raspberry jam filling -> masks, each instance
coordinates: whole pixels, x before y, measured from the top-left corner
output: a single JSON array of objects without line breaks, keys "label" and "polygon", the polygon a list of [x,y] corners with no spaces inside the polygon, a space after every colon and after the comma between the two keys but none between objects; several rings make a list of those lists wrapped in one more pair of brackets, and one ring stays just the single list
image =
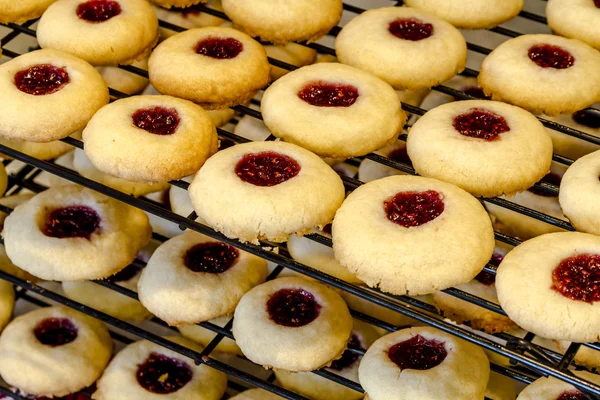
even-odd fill
[{"label": "raspberry jam filling", "polygon": [[110,277],[106,278],[107,281],[115,283],[127,281],[133,278],[138,275],[142,271],[142,267],[132,264],[131,264],[126,267],[120,271]]},{"label": "raspberry jam filling", "polygon": [[600,129],[600,119],[596,113],[587,112],[583,109],[572,114],[572,119],[579,124],[595,129]]},{"label": "raspberry jam filling", "polygon": [[48,318],[38,323],[34,330],[34,334],[40,343],[53,347],[61,346],[72,342],[78,337],[78,329],[69,319],[63,318]]},{"label": "raspberry jam filling", "polygon": [[433,220],[443,213],[444,209],[444,205],[441,194],[436,191],[431,190],[423,192],[398,192],[395,196],[384,202],[384,207],[387,217],[390,221],[407,228],[419,226],[427,223]]},{"label": "raspberry jam filling", "polygon": [[420,335],[416,335],[405,341],[396,344],[388,350],[388,357],[401,369],[427,370],[435,367],[441,364],[447,356],[447,351],[445,347],[445,343],[433,339],[431,340],[425,338]]},{"label": "raspberry jam filling", "polygon": [[132,116],[133,124],[137,127],[153,134],[164,136],[174,134],[180,122],[180,119],[178,113],[175,109],[169,109],[157,106],[155,107],[137,110]]},{"label": "raspberry jam filling", "polygon": [[196,53],[217,59],[232,59],[238,56],[242,52],[244,48],[242,43],[236,39],[232,38],[226,38],[210,37],[199,41],[195,47]]},{"label": "raspberry jam filling", "polygon": [[98,230],[100,223],[100,218],[96,211],[89,207],[83,206],[70,206],[72,207],[61,208],[53,210],[47,215],[43,232],[47,236],[57,238],[84,238],[89,240],[93,233]]},{"label": "raspberry jam filling", "polygon": [[314,106],[323,107],[349,107],[355,103],[359,96],[358,90],[355,86],[349,85],[334,84],[325,82],[312,82],[307,85],[301,90],[298,93],[298,97],[305,102]]},{"label": "raspberry jam filling", "polygon": [[136,377],[139,384],[145,389],[150,392],[158,394],[168,394],[173,393],[184,387],[192,378],[193,374],[192,369],[184,362],[178,359],[172,358],[156,353],[151,353],[144,363],[138,366]]},{"label": "raspberry jam filling", "polygon": [[[487,286],[490,286],[495,283],[496,275],[488,272],[483,269],[474,279],[483,284]],[[496,266],[499,266],[504,257],[504,255],[494,252],[490,260],[490,263]]]},{"label": "raspberry jam filling", "polygon": [[257,186],[268,187],[277,185],[295,177],[300,172],[301,168],[299,164],[291,157],[278,153],[268,151],[259,153],[247,154],[242,157],[235,167],[235,174],[243,181]]},{"label": "raspberry jam filling", "polygon": [[409,18],[407,19],[396,19],[390,23],[388,29],[391,34],[401,39],[413,41],[419,41],[431,37],[434,31],[433,24],[425,23],[415,18]]},{"label": "raspberry jam filling", "polygon": [[588,396],[584,395],[582,392],[575,390],[574,391],[570,391],[561,393],[559,397],[555,400],[590,400]]},{"label": "raspberry jam filling", "polygon": [[301,327],[307,325],[313,321],[318,317],[321,307],[312,294],[302,289],[282,289],[270,296],[266,304],[270,319],[277,324],[288,327]]},{"label": "raspberry jam filling", "polygon": [[15,85],[22,92],[33,95],[48,95],[56,92],[63,88],[70,80],[69,75],[65,68],[57,67],[47,64],[39,64],[18,72],[14,76]]},{"label": "raspberry jam filling", "polygon": [[600,255],[596,254],[584,254],[563,259],[552,273],[552,289],[558,292],[569,299],[592,303],[600,300]]},{"label": "raspberry jam filling", "polygon": [[235,248],[224,243],[218,242],[210,242],[195,245],[187,251],[184,257],[184,263],[188,269],[194,272],[221,273],[226,271],[234,265],[239,256],[239,251]]},{"label": "raspberry jam filling", "polygon": [[387,155],[387,159],[388,158],[397,162],[405,164],[412,166],[412,162],[409,157],[407,152],[407,148],[406,147],[402,147],[394,150]]},{"label": "raspberry jam filling", "polygon": [[454,119],[453,126],[461,135],[491,141],[496,140],[501,133],[510,131],[510,128],[503,117],[488,111],[479,109],[472,109],[465,113],[458,116]]},{"label": "raspberry jam filling", "polygon": [[[353,352],[346,350],[342,355],[342,357],[336,360],[334,360],[329,368],[339,371],[343,370],[352,366],[358,361],[359,355]],[[348,348],[364,350],[358,338],[355,334],[352,334],[351,338],[348,344]]]},{"label": "raspberry jam filling", "polygon": [[77,8],[76,12],[79,18],[91,23],[98,23],[106,21],[120,14],[122,10],[118,2],[110,0],[90,0],[80,4]]},{"label": "raspberry jam filling", "polygon": [[532,46],[529,50],[528,53],[529,58],[539,66],[543,68],[565,69],[573,66],[575,62],[575,58],[566,50],[557,46],[544,44]]},{"label": "raspberry jam filling", "polygon": [[597,8],[600,8],[600,0],[594,0],[594,3]]}]

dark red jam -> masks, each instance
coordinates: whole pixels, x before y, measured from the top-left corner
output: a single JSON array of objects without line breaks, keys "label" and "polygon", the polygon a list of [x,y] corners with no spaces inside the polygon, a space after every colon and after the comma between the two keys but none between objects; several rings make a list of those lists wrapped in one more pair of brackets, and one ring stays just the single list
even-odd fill
[{"label": "dark red jam", "polygon": [[409,157],[407,152],[407,148],[406,147],[402,147],[394,150],[388,154],[388,158],[397,162],[405,164],[412,166],[412,162]]},{"label": "dark red jam", "polygon": [[217,59],[232,59],[238,56],[242,52],[244,48],[242,43],[236,39],[230,38],[209,37],[197,43],[195,47],[196,53]]},{"label": "dark red jam", "polygon": [[298,92],[298,97],[305,102],[314,106],[323,107],[349,107],[355,103],[359,96],[359,91],[355,86],[349,85],[334,84],[325,82],[311,82]]},{"label": "dark red jam", "polygon": [[236,165],[235,172],[242,181],[258,186],[274,186],[293,178],[300,172],[301,167],[293,158],[279,153],[271,152],[260,152],[262,153],[245,154]]},{"label": "dark red jam", "polygon": [[65,68],[57,67],[47,64],[39,64],[18,72],[14,76],[15,85],[22,92],[33,95],[48,95],[56,92],[63,88],[70,80],[69,75]]},{"label": "dark red jam", "polygon": [[465,136],[492,141],[498,138],[501,133],[508,132],[510,129],[506,121],[503,117],[488,111],[477,109],[473,109],[458,116],[454,120],[453,125],[456,131]]},{"label": "dark red jam", "polygon": [[[343,370],[350,367],[356,363],[359,359],[359,355],[353,352],[346,350],[342,355],[342,357],[332,362],[330,368],[339,371]],[[349,348],[364,350],[357,336],[353,334],[348,344]]]},{"label": "dark red jam", "polygon": [[[552,172],[550,172],[544,176],[540,182],[544,182],[556,185],[556,186],[560,186],[561,181],[562,177]],[[556,197],[556,195],[537,188],[533,186],[527,190],[537,195],[547,197]]]},{"label": "dark red jam", "polygon": [[462,91],[466,94],[479,99],[490,99],[490,97],[486,96],[483,90],[483,89],[478,86],[469,86],[467,87],[462,89]]},{"label": "dark red jam", "polygon": [[564,296],[571,299],[591,303],[600,300],[600,255],[594,254],[583,254],[562,260],[552,273],[552,289],[558,292]]},{"label": "dark red jam", "polygon": [[267,309],[270,319],[277,324],[288,327],[302,327],[312,322],[318,317],[321,307],[312,294],[302,289],[282,289],[272,295],[267,302]]},{"label": "dark red jam", "polygon": [[447,351],[445,347],[445,343],[433,339],[431,340],[425,338],[420,335],[416,335],[405,341],[392,346],[388,351],[388,357],[401,369],[427,370],[435,367],[441,364],[447,356]]},{"label": "dark red jam", "polygon": [[441,215],[444,210],[444,205],[441,194],[436,191],[431,190],[423,192],[400,192],[390,199],[384,202],[384,209],[389,220],[407,228],[419,226],[431,221]]},{"label": "dark red jam", "polygon": [[600,129],[600,119],[597,113],[587,112],[583,109],[572,114],[572,118],[576,123],[595,129]]},{"label": "dark red jam", "polygon": [[126,267],[120,271],[113,275],[105,279],[114,283],[123,282],[127,281],[133,278],[138,275],[142,271],[142,267],[132,264],[131,264]]},{"label": "dark red jam", "polygon": [[560,47],[552,45],[542,44],[533,46],[529,49],[528,54],[529,58],[539,66],[543,68],[565,69],[571,67],[575,62],[575,58],[566,50]]},{"label": "dark red jam", "polygon": [[136,377],[139,384],[145,389],[150,392],[158,394],[168,394],[173,393],[184,387],[192,378],[193,374],[192,370],[188,364],[178,359],[172,358],[156,353],[151,353],[145,362],[138,366]]},{"label": "dark red jam", "polygon": [[98,23],[106,21],[120,14],[122,10],[118,2],[111,0],[89,0],[89,1],[82,3],[77,7],[76,12],[79,18],[92,23]]},{"label": "dark red jam", "polygon": [[588,396],[584,395],[582,392],[575,390],[572,391],[564,392],[560,394],[560,396],[555,400],[590,400]]},{"label": "dark red jam", "polygon": [[96,211],[91,208],[84,206],[70,206],[72,207],[61,208],[53,210],[47,215],[43,232],[47,236],[57,238],[84,238],[89,240],[93,233],[97,231],[100,225],[100,218]]},{"label": "dark red jam", "polygon": [[407,19],[398,19],[390,23],[388,29],[391,34],[401,39],[413,41],[419,41],[428,38],[433,35],[434,29],[432,24],[426,23],[414,18]]},{"label": "dark red jam", "polygon": [[133,124],[137,127],[153,134],[160,135],[171,135],[175,132],[180,122],[180,119],[178,113],[175,109],[169,109],[157,106],[150,108],[137,110],[132,116]]},{"label": "dark red jam", "polygon": [[600,0],[594,0],[594,3],[597,8],[600,8]]},{"label": "dark red jam", "polygon": [[188,269],[194,272],[219,273],[225,272],[234,265],[239,256],[239,251],[235,248],[224,243],[218,242],[209,242],[195,245],[187,251],[184,257],[184,263]]},{"label": "dark red jam", "polygon": [[43,344],[53,347],[61,346],[72,342],[78,337],[78,329],[69,319],[63,318],[49,318],[38,323],[34,330],[34,333],[38,341]]}]

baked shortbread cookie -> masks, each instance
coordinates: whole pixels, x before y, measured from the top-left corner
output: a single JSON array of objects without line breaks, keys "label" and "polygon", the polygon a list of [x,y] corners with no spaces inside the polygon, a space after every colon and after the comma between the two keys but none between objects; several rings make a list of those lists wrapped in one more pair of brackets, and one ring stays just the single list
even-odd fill
[{"label": "baked shortbread cookie", "polygon": [[549,0],[546,7],[546,15],[548,24],[552,31],[562,36],[580,40],[600,50],[600,33],[597,28],[600,24],[600,2],[589,0]]},{"label": "baked shortbread cookie", "polygon": [[[155,6],[153,8],[159,20],[184,28],[189,29],[212,26],[219,26],[227,21],[211,14],[203,12],[201,7],[195,5],[181,8],[179,7],[166,8]],[[163,40],[174,35],[174,34],[179,33],[166,27],[159,27],[160,40]],[[218,11],[222,11],[221,0],[208,0],[204,5]],[[181,0],[189,2],[194,0]]]},{"label": "baked shortbread cookie", "polygon": [[158,19],[148,2],[144,0],[59,0],[47,9],[40,20],[37,27],[37,39],[41,47],[59,50],[72,54],[96,66],[124,64],[131,64],[148,56],[158,39]]},{"label": "baked shortbread cookie", "polygon": [[405,329],[386,335],[375,342],[367,351],[361,361],[359,368],[360,381],[370,400],[412,400],[417,399],[464,400],[483,399],[490,372],[489,360],[481,348],[436,329],[428,327],[417,327]]},{"label": "baked shortbread cookie", "polygon": [[[587,400],[588,398],[585,394],[581,392],[572,385],[568,383],[552,377],[542,377],[525,387],[516,400]],[[570,371],[578,377],[597,385],[600,385],[600,377],[596,374],[585,371]]]},{"label": "baked shortbread cookie", "polygon": [[362,69],[381,78],[399,90],[429,88],[451,78],[465,69],[467,49],[465,40],[459,31],[450,24],[431,15],[408,7],[386,7],[366,11],[352,19],[340,32],[335,43],[336,53],[340,62]]},{"label": "baked shortbread cookie", "polygon": [[246,357],[252,361],[267,368],[271,368],[293,372],[305,372],[331,365],[333,361],[341,357],[351,336],[353,322],[347,307],[343,300],[336,292],[317,282],[301,278],[290,277],[272,280],[256,287],[245,294],[236,308],[232,330],[238,345]]},{"label": "baked shortbread cookie", "polygon": [[592,235],[574,232],[546,234],[522,243],[506,255],[499,268],[496,277],[496,286],[500,304],[509,317],[522,328],[544,338],[580,342],[595,342],[600,338],[600,291],[598,284],[600,273],[600,238]]},{"label": "baked shortbread cookie", "polygon": [[174,35],[160,44],[153,52],[149,62],[149,74],[152,85],[161,93],[183,98],[193,101],[208,109],[219,109],[245,103],[251,99],[257,91],[268,84],[270,68],[264,48],[249,36],[232,28],[209,27],[193,29]]},{"label": "baked shortbread cookie", "polygon": [[[97,67],[100,73],[107,84],[107,86],[118,91],[129,95],[133,95],[142,92],[148,85],[149,79],[133,72],[127,71],[121,68],[113,66]],[[145,58],[133,63],[132,66],[145,70],[148,70],[148,58]]]},{"label": "baked shortbread cookie", "polygon": [[11,319],[15,303],[15,294],[12,283],[0,279],[0,333],[7,324]]},{"label": "baked shortbread cookie", "polygon": [[403,110],[394,89],[384,81],[370,74],[350,66],[333,63],[320,63],[295,70],[273,83],[265,92],[261,101],[261,111],[265,124],[274,135],[288,142],[302,146],[320,156],[341,159],[365,155],[396,140],[406,120],[406,114]]},{"label": "baked shortbread cookie", "polygon": [[0,100],[0,131],[4,138],[35,142],[49,142],[64,138],[77,131],[83,129],[94,113],[109,101],[108,89],[100,74],[89,64],[68,54],[53,50],[38,50],[20,56],[0,65],[0,90],[3,94]]},{"label": "baked shortbread cookie", "polygon": [[196,175],[188,190],[196,213],[213,228],[229,237],[248,242],[258,243],[258,239],[265,238],[270,241],[284,242],[291,233],[303,234],[330,223],[343,200],[345,193],[342,181],[338,174],[316,155],[293,144],[269,141],[240,144],[223,150],[212,156]]},{"label": "baked shortbread cookie", "polygon": [[493,254],[494,246],[494,235],[491,222],[482,205],[473,197],[456,186],[432,179],[412,176],[393,176],[367,183],[351,193],[336,214],[332,227],[334,252],[337,260],[368,285],[398,295],[418,295],[427,294],[470,281],[481,271]]},{"label": "baked shortbread cookie", "polygon": [[275,394],[259,388],[250,389],[236,395],[230,398],[230,400],[281,400],[281,397]]},{"label": "baked shortbread cookie", "polygon": [[0,23],[4,24],[11,23],[20,23],[40,17],[49,6],[57,0],[22,0],[18,1],[10,0],[0,0]]},{"label": "baked shortbread cookie", "polygon": [[[173,351],[148,341],[142,340],[128,345],[114,357],[97,383],[97,390],[91,397],[96,400],[181,400],[185,399],[204,400],[219,400],[225,392],[227,384],[227,379],[225,374],[205,365],[195,365],[193,361]],[[178,336],[169,336],[165,339],[200,353],[203,349],[193,342]]]},{"label": "baked shortbread cookie", "polygon": [[[360,163],[358,171],[358,179],[363,182],[369,182],[374,180],[396,175],[405,175],[406,173],[398,169],[390,167],[378,162],[365,158]],[[374,153],[388,158],[394,161],[412,166],[412,162],[408,156],[406,145],[406,141],[398,140],[394,142],[374,152]]]},{"label": "baked shortbread cookie", "polygon": [[5,329],[0,337],[0,374],[7,383],[31,395],[51,397],[55,396],[59,397],[74,393],[93,384],[98,378],[108,363],[112,353],[113,344],[107,329],[100,321],[65,307],[48,307],[35,310],[14,319]]},{"label": "baked shortbread cookie", "polygon": [[25,203],[17,207],[5,220],[3,233],[6,252],[13,263],[36,277],[47,280],[74,281],[105,278],[115,274],[131,263],[141,248],[148,242],[151,232],[147,217],[143,211],[74,184],[51,188],[35,196]]},{"label": "baked shortbread cookie", "polygon": [[[205,347],[216,337],[217,333],[197,325],[188,325],[177,327],[181,334],[181,335],[199,344],[203,347]],[[242,356],[243,354],[234,340],[224,337],[215,348],[215,351],[223,353],[238,355]],[[207,321],[222,328],[231,320],[231,316],[223,316],[225,317],[220,317]]]},{"label": "baked shortbread cookie", "polygon": [[263,41],[279,44],[284,44],[291,42],[306,41],[310,42],[318,40],[333,28],[340,20],[343,9],[342,0],[296,0],[292,2],[282,2],[270,0],[257,0],[250,2],[243,0],[223,0],[222,3],[224,11],[237,27],[254,37],[258,37]]},{"label": "baked shortbread cookie", "polygon": [[549,172],[552,159],[552,142],[544,126],[531,114],[517,107],[498,102],[479,100],[471,100],[445,104],[429,111],[416,122],[410,131],[407,142],[408,153],[418,174],[452,183],[477,196],[492,197],[504,194],[511,195],[530,187]]},{"label": "baked shortbread cookie", "polygon": [[486,57],[482,64],[478,80],[485,93],[494,99],[514,104],[537,114],[556,115],[562,113],[570,113],[583,109],[600,100],[600,53],[591,47],[580,41],[552,35],[534,34],[527,34],[508,40],[499,46]]}]

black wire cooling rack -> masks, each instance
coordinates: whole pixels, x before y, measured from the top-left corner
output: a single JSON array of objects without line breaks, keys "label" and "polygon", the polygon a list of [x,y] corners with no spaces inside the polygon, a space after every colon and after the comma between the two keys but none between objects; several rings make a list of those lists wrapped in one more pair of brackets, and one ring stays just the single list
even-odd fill
[{"label": "black wire cooling rack", "polygon": [[[24,189],[39,193],[47,188],[33,181],[43,170],[124,202],[179,225],[182,230],[191,229],[261,257],[278,265],[268,278],[273,279],[285,268],[318,280],[331,286],[466,340],[490,351],[509,358],[512,364],[508,367],[491,363],[492,370],[526,384],[542,376],[552,376],[572,384],[582,390],[592,399],[600,400],[600,387],[573,375],[569,367],[579,367],[573,361],[581,345],[600,351],[600,343],[571,344],[563,355],[532,343],[535,335],[528,332],[523,339],[506,333],[495,334],[493,340],[490,336],[447,322],[436,308],[415,298],[385,294],[365,287],[351,284],[294,261],[283,245],[263,241],[260,245],[244,244],[228,238],[197,222],[195,212],[186,217],[176,214],[159,203],[145,198],[135,198],[82,176],[74,171],[51,162],[39,160],[0,144],[0,154],[26,164],[10,175],[7,195],[13,195]],[[110,325],[113,339],[123,344],[132,342],[131,337],[146,339],[191,359],[197,364],[203,364],[226,373],[229,378],[229,388],[235,392],[251,387],[260,387],[290,400],[308,400],[275,384],[273,373],[265,379],[242,368],[216,359],[211,354],[223,337],[233,339],[230,322],[223,328],[208,322],[198,324],[216,333],[214,340],[200,353],[165,339],[150,330],[115,318],[69,299],[58,293],[0,271],[0,278],[17,286],[16,297],[39,308],[57,303],[79,310]],[[568,231],[575,231],[570,223],[501,198],[493,198],[486,201]],[[21,24],[6,24],[9,31],[0,41],[4,56],[13,58],[21,55],[4,47],[20,35],[35,37],[34,20]],[[498,305],[454,288],[445,290],[446,293],[502,315],[506,315]],[[600,145],[600,138],[551,121],[540,119],[546,127],[585,141]],[[416,174],[412,166],[375,154],[348,161],[355,164],[365,158],[410,174]],[[364,391],[359,384],[327,370],[319,370],[314,373],[359,392]],[[353,317],[390,332],[401,328],[351,309]],[[96,283],[137,300],[137,293],[102,279]],[[459,99],[474,99],[469,94],[441,85],[432,89]],[[250,141],[225,129],[217,128],[220,138],[239,143]],[[558,186],[545,182],[539,182],[533,187],[555,197],[558,193]],[[241,114],[262,120],[260,112],[250,107],[240,105],[233,108]],[[546,24],[545,17],[522,10],[519,17],[541,24]],[[520,243],[519,239],[495,231],[496,240],[514,246]],[[304,44],[323,54],[335,55],[334,49],[318,43]],[[488,30],[509,37],[516,37],[522,34],[501,26]],[[347,190],[352,190],[362,184],[358,179],[341,175]],[[491,49],[468,42],[468,50],[485,55],[490,53]],[[0,394],[13,399],[27,399],[0,385]],[[228,20],[224,13],[201,5],[198,10]],[[408,112],[418,115],[424,114],[427,110],[403,103],[402,107]],[[314,234],[306,237],[331,247],[331,238]],[[290,70],[298,68],[282,61],[270,58],[271,65]],[[121,66],[121,68],[147,78],[147,71],[131,66]],[[344,11],[358,15],[366,10],[344,3]],[[161,20],[160,27],[179,32],[186,29]],[[573,161],[556,153],[552,160],[566,166],[570,165]],[[71,137],[62,140],[77,148],[83,148],[82,142]],[[126,94],[110,88],[111,99],[124,98]],[[180,180],[171,182],[175,186],[187,190],[188,182]],[[475,77],[479,71],[467,68],[461,75]],[[598,118],[600,110],[586,108],[585,112]],[[490,263],[483,269],[493,275],[496,271],[496,267]],[[154,232],[152,237],[161,242],[168,239]],[[341,28],[336,26],[328,35],[336,36]],[[350,348],[349,351],[362,355],[364,350]],[[145,262],[137,260],[133,264],[144,268]],[[10,213],[10,208],[0,206],[0,211]],[[161,321],[154,319],[154,323],[165,326]],[[6,160],[5,166],[15,162]],[[272,135],[265,140],[275,140]],[[253,100],[254,106],[260,102]]]}]

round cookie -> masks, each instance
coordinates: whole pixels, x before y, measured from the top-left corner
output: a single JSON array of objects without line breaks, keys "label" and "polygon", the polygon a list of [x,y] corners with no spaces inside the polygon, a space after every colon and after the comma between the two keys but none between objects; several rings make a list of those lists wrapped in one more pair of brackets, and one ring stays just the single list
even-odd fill
[{"label": "round cookie", "polygon": [[284,140],[301,146],[322,157],[343,158],[350,158],[367,154],[396,140],[406,120],[406,115],[393,88],[382,80],[368,73],[346,65],[331,63],[322,63],[304,67],[289,73],[272,84],[265,92],[261,101],[261,111],[265,124],[274,135]]},{"label": "round cookie", "polygon": [[[193,361],[175,352],[148,341],[142,340],[131,344],[122,349],[112,360],[97,383],[97,390],[91,397],[96,400],[158,400],[183,399],[206,400],[219,400],[225,392],[227,381],[226,375],[219,371],[205,365],[195,365]],[[170,336],[164,338],[199,353],[203,349],[187,339],[176,336]]]},{"label": "round cookie", "polygon": [[[98,67],[97,69],[107,84],[107,86],[118,91],[129,95],[133,95],[142,92],[147,86],[149,82],[148,78],[142,76],[133,72],[130,72],[118,67],[110,66],[105,67]],[[145,58],[135,62],[131,66],[146,70],[148,69],[148,59]]]},{"label": "round cookie", "polygon": [[511,103],[526,109],[536,114],[556,115],[562,113],[570,113],[583,109],[600,100],[600,53],[586,44],[579,41],[552,35],[528,34],[504,42],[485,58],[481,67],[478,80],[486,95],[490,96],[495,100]]},{"label": "round cookie", "polygon": [[17,24],[40,17],[49,6],[57,0],[22,0],[18,1],[10,0],[0,0],[0,23],[4,24],[13,23],[17,23]]},{"label": "round cookie", "polygon": [[418,174],[452,183],[477,196],[492,197],[504,194],[511,195],[530,187],[549,172],[552,159],[552,142],[544,126],[531,114],[519,108],[504,103],[482,100],[471,100],[445,104],[429,111],[416,122],[411,129],[407,142],[408,154]]},{"label": "round cookie", "polygon": [[489,361],[481,348],[443,332],[429,327],[418,327],[405,329],[386,335],[375,342],[367,351],[361,361],[359,369],[360,381],[370,400],[407,400],[431,398],[435,399],[470,400],[483,398],[490,372]]},{"label": "round cookie", "polygon": [[188,190],[196,214],[213,228],[229,237],[246,242],[258,243],[258,239],[265,238],[270,241],[284,242],[291,233],[303,234],[309,232],[316,227],[321,228],[332,220],[336,210],[342,203],[345,193],[342,181],[338,174],[316,155],[293,144],[269,141],[240,144],[221,151],[211,157],[196,175]]},{"label": "round cookie", "polygon": [[[396,175],[405,175],[405,172],[395,168],[389,167],[381,163],[366,158],[361,161],[358,171],[358,179],[363,182],[369,182],[374,180]],[[375,151],[375,154],[381,155],[397,162],[405,164],[412,167],[412,162],[408,156],[405,141],[399,140]]]},{"label": "round cookie", "polygon": [[247,390],[234,396],[229,399],[231,400],[280,400],[283,398],[279,396],[265,390],[257,388],[253,389]]},{"label": "round cookie", "polygon": [[296,0],[292,2],[281,2],[269,0],[257,0],[250,2],[243,0],[222,0],[222,6],[227,16],[233,21],[234,25],[254,37],[259,37],[261,41],[270,42],[276,44],[305,41],[311,42],[319,39],[332,29],[340,20],[343,9],[342,0]]},{"label": "round cookie", "polygon": [[367,11],[353,18],[340,32],[335,42],[336,53],[340,62],[362,69],[381,78],[398,90],[429,88],[449,79],[465,69],[467,54],[467,49],[465,40],[459,31],[450,24],[430,15],[408,7],[385,7]]},{"label": "round cookie", "polygon": [[235,311],[232,331],[241,350],[248,359],[267,368],[279,369],[294,372],[306,372],[330,365],[332,361],[341,357],[351,336],[352,319],[345,303],[336,292],[317,282],[301,278],[290,277],[272,280],[256,287],[244,295]]},{"label": "round cookie", "polygon": [[254,96],[257,91],[268,84],[270,68],[264,48],[257,42],[244,33],[231,28],[208,27],[193,29],[174,35],[160,44],[153,52],[149,62],[149,74],[151,83],[160,93],[179,97],[193,101],[208,109],[220,109],[247,102]]},{"label": "round cookie", "polygon": [[59,50],[69,53],[97,66],[106,65],[131,64],[138,60],[146,58],[150,53],[158,38],[158,19],[148,2],[144,0],[59,0],[47,9],[40,20],[37,27],[37,39],[41,47]]},{"label": "round cookie", "polygon": [[466,192],[453,185],[432,179],[412,176],[393,176],[374,181],[363,185],[350,194],[336,214],[332,228],[335,259],[371,287],[378,287],[383,291],[401,295],[418,295],[427,294],[470,281],[481,271],[493,254],[494,244],[494,235],[490,219],[480,203]]},{"label": "round cookie", "polygon": [[[59,157],[68,152],[74,149],[73,145],[58,140],[45,143],[39,143],[23,140],[9,139],[0,136],[0,144],[6,146],[30,156],[42,160],[52,160]],[[79,131],[69,136],[72,138],[77,139],[81,139],[81,132]],[[9,159],[11,158],[2,154],[2,158]]]},{"label": "round cookie", "polygon": [[57,397],[76,392],[93,384],[107,365],[111,356],[113,345],[107,328],[99,321],[66,307],[46,307],[29,312],[14,319],[5,329],[0,337],[0,374],[7,383],[29,394],[38,396]]},{"label": "round cookie", "polygon": [[511,320],[526,330],[548,339],[582,342],[595,342],[600,338],[600,291],[597,284],[600,274],[600,238],[589,234],[571,232],[546,234],[522,243],[507,254],[498,269],[496,277],[496,286],[500,304]]},{"label": "round cookie", "polygon": [[[527,386],[518,396],[516,400],[567,400],[572,399],[577,400],[579,399],[584,400],[589,398],[572,385],[568,383],[552,377],[542,377]],[[585,371],[570,371],[578,377],[600,386],[600,377],[596,374]]]},{"label": "round cookie", "polygon": [[94,113],[109,101],[108,88],[99,73],[88,63],[65,53],[53,50],[39,50],[24,54],[0,65],[0,90],[3,94],[0,100],[0,131],[5,138],[38,142],[49,142],[67,137],[74,132],[83,129]]},{"label": "round cookie", "polygon": [[[181,335],[199,344],[203,347],[205,347],[218,335],[215,332],[197,325],[178,326]],[[234,340],[224,337],[214,349],[218,352],[232,354],[242,356],[243,354]],[[232,319],[228,316],[220,317],[207,321],[222,328]]]},{"label": "round cookie", "polygon": [[[202,11],[202,7],[205,6],[214,10],[222,11],[221,0],[208,0],[203,6],[193,6],[182,8],[172,8],[168,9],[156,6],[152,6],[159,20],[184,28],[189,29],[212,26],[219,26],[227,21],[226,20]],[[178,33],[166,27],[159,27],[159,33],[161,40],[168,38]]]},{"label": "round cookie", "polygon": [[0,332],[8,323],[11,319],[15,303],[15,293],[12,285],[9,281],[0,280]]},{"label": "round cookie", "polygon": [[546,7],[546,12],[547,22],[552,31],[562,36],[583,41],[593,47],[600,49],[600,33],[597,28],[600,24],[600,2],[588,0],[549,0]]},{"label": "round cookie", "polygon": [[143,211],[79,186],[67,185],[53,187],[35,196],[25,203],[17,207],[5,220],[3,233],[6,252],[14,264],[41,279],[48,280],[73,281],[104,278],[114,274],[126,267],[136,256],[139,250],[148,242],[151,232],[147,217]]}]

